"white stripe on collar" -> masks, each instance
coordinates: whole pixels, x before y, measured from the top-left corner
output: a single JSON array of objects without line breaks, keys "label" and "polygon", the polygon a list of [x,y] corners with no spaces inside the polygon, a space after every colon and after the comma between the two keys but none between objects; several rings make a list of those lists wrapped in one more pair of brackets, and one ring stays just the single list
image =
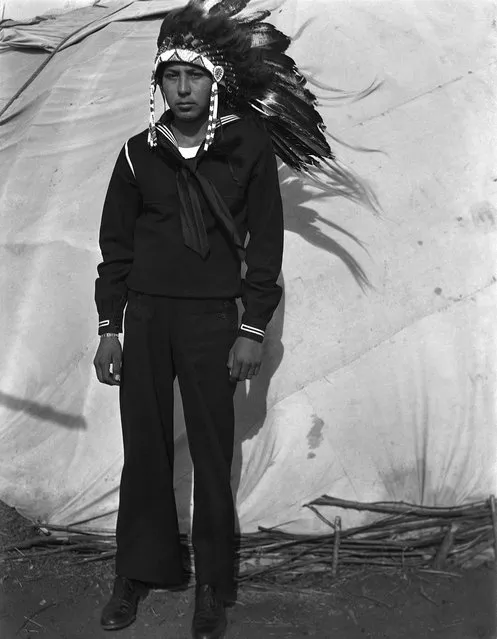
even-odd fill
[{"label": "white stripe on collar", "polygon": [[160,123],[156,123],[156,127],[173,145],[177,147],[178,145],[176,139],[173,134],[168,127]]},{"label": "white stripe on collar", "polygon": [[132,173],[136,180],[136,177],[133,165],[130,158],[129,153],[128,145],[128,141],[126,141],[125,146],[125,154],[129,167],[132,172]]},{"label": "white stripe on collar", "polygon": [[241,119],[240,116],[233,114],[229,115],[223,116],[219,118],[216,124],[216,127],[236,121]]},{"label": "white stripe on collar", "polygon": [[[156,127],[175,147],[179,146],[175,137],[171,130],[165,125],[161,123],[157,123]],[[217,120],[216,124],[216,128],[236,121],[241,119],[240,116],[233,114],[229,115],[223,116]]]}]

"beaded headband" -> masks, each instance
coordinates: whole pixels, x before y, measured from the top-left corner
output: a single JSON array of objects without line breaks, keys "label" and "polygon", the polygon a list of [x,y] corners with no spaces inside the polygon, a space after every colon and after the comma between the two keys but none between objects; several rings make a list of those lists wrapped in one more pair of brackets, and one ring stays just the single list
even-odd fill
[{"label": "beaded headband", "polygon": [[[208,116],[208,123],[204,147],[206,152],[213,140],[218,116],[218,103],[219,85],[225,76],[225,71],[224,67],[211,61],[207,56],[193,50],[180,48],[167,48],[167,44],[160,48],[156,57],[150,85],[150,113],[148,142],[149,146],[154,147],[157,145],[157,136],[155,126],[155,93],[158,82],[157,73],[159,66],[164,63],[181,62],[186,63],[200,67],[208,71],[212,79]],[[164,96],[166,110],[168,107],[167,102]]]}]

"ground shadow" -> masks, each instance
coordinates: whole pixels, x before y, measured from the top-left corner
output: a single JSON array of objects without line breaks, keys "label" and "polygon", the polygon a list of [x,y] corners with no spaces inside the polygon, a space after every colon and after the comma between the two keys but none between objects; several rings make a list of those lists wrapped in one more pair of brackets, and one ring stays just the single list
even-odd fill
[{"label": "ground shadow", "polygon": [[238,494],[240,483],[243,463],[242,452],[242,446],[244,442],[255,437],[264,426],[267,413],[267,402],[268,392],[271,380],[279,367],[283,358],[284,348],[282,341],[285,306],[285,289],[282,275],[279,280],[279,284],[282,288],[282,298],[267,329],[264,345],[263,362],[259,374],[248,383],[243,382],[239,383],[235,396],[235,443],[232,470],[232,485],[234,497]]},{"label": "ground shadow", "polygon": [[57,410],[50,405],[16,397],[12,395],[0,391],[0,404],[11,410],[26,414],[30,416],[43,421],[48,421],[72,429],[82,430],[87,428],[87,421],[82,415],[76,415]]},{"label": "ground shadow", "polygon": [[[235,446],[232,477],[233,489],[235,496],[239,489],[242,465],[242,448],[243,442],[256,436],[264,424],[267,411],[267,396],[271,380],[281,363],[284,352],[282,340],[285,309],[285,289],[282,275],[279,282],[283,290],[282,299],[267,329],[263,365],[259,374],[249,385],[239,384],[235,398],[236,423],[235,434]],[[336,240],[324,233],[316,224],[319,222],[340,233],[363,247],[359,238],[340,226],[316,213],[313,209],[305,206],[306,203],[330,197],[326,191],[311,190],[292,170],[280,163],[279,174],[284,211],[285,230],[300,235],[305,241],[318,248],[334,255],[345,263],[359,286],[363,289],[370,284],[367,275],[360,264],[353,255]]]},{"label": "ground shadow", "polygon": [[[238,494],[242,477],[243,457],[242,449],[244,442],[255,437],[264,426],[266,420],[268,393],[272,378],[281,364],[284,354],[284,346],[282,341],[285,311],[285,288],[283,276],[278,280],[283,292],[281,301],[267,329],[265,340],[263,364],[259,375],[248,384],[240,383],[235,396],[235,410],[236,418],[234,455],[232,469],[232,485],[235,498]],[[305,206],[306,202],[311,202],[321,198],[329,197],[329,193],[312,191],[287,167],[281,164],[279,172],[285,219],[285,231],[297,233],[307,242],[316,247],[334,255],[344,262],[359,286],[363,289],[370,285],[367,274],[353,255],[337,241],[323,232],[315,223],[321,223],[351,239],[363,248],[361,241],[345,229],[318,214],[312,209]],[[236,531],[240,530],[239,520]]]}]

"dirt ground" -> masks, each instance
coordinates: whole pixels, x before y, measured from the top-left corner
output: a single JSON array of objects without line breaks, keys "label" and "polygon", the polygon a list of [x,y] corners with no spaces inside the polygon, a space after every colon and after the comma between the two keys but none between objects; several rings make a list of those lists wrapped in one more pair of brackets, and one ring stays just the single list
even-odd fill
[{"label": "dirt ground", "polygon": [[[458,572],[456,577],[437,573],[359,569],[353,574],[343,574],[336,580],[324,574],[300,577],[291,583],[261,583],[241,586],[236,605],[229,610],[228,639],[302,638],[329,639],[424,639],[496,639],[496,573],[494,564],[488,564]],[[107,633],[99,628],[100,610],[109,597],[113,573],[112,561],[76,565],[80,558],[74,553],[27,559],[20,550],[7,558],[0,559],[0,639],[14,639],[25,637],[56,639],[96,639],[115,636],[121,639],[188,639],[193,602],[191,589],[180,592],[151,592],[141,606],[135,625],[118,633]],[[33,528],[14,511],[0,504],[0,545],[5,546],[33,537]]]}]

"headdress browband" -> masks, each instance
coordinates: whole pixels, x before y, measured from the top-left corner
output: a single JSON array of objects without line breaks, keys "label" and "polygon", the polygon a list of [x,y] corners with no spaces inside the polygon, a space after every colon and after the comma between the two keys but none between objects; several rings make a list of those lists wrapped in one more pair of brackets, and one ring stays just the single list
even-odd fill
[{"label": "headdress browband", "polygon": [[[155,127],[155,92],[158,81],[157,74],[160,65],[169,62],[182,62],[199,66],[207,70],[212,78],[211,94],[210,99],[207,131],[204,146],[204,150],[208,149],[214,138],[215,129],[218,116],[218,87],[224,76],[224,67],[219,64],[215,64],[207,57],[193,50],[177,48],[171,49],[166,46],[162,46],[159,50],[156,58],[151,80],[150,91],[150,116],[148,142],[151,147],[156,146],[157,142]],[[167,102],[164,95],[165,106],[167,110],[168,107]]]}]

